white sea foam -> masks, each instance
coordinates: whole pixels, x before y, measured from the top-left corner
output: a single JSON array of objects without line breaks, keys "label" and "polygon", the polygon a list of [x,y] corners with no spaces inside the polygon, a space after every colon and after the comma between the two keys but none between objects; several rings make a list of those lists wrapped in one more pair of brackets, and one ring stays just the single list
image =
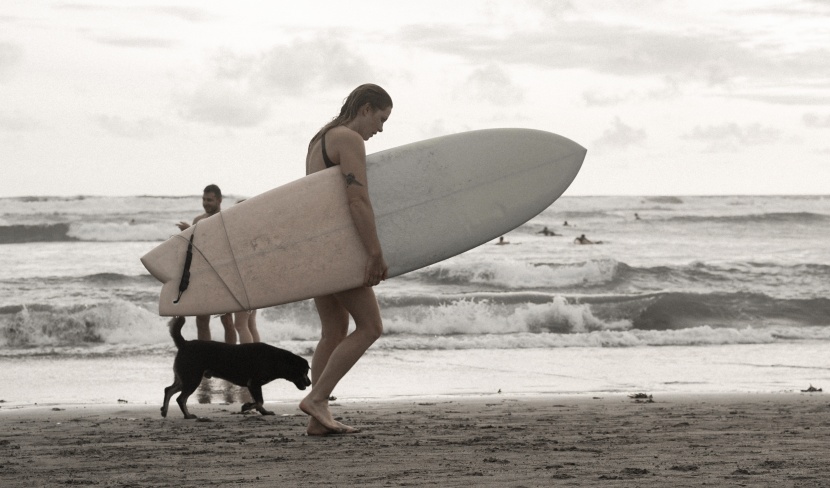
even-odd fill
[{"label": "white sea foam", "polygon": [[[386,332],[377,347],[408,348],[647,347],[669,345],[755,344],[827,339],[830,311],[827,243],[830,233],[822,224],[830,213],[830,199],[821,197],[691,197],[660,199],[629,197],[562,198],[534,219],[504,237],[511,245],[486,244],[461,255],[377,286]],[[142,268],[139,257],[176,232],[175,223],[201,213],[199,197],[185,198],[147,197],[105,197],[0,199],[0,210],[9,244],[0,244],[0,345],[34,354],[55,350],[125,353],[133,347],[170,348],[165,319],[155,315],[159,286]],[[310,302],[260,310],[259,327],[263,340],[310,350],[319,336],[319,320]],[[599,246],[575,246],[572,238],[583,233],[607,243]],[[538,233],[544,225],[564,236],[546,237]],[[222,337],[221,326],[213,320],[213,337]],[[183,333],[195,338],[195,328],[189,323]]]},{"label": "white sea foam", "polygon": [[112,242],[131,241],[162,241],[179,232],[178,228],[168,222],[160,223],[103,222],[90,222],[86,223],[75,223],[70,226],[67,236],[84,241]]},{"label": "white sea foam", "polygon": [[603,284],[614,279],[618,263],[610,258],[573,263],[539,263],[518,259],[503,258],[493,259],[490,255],[483,254],[446,261],[429,267],[422,271],[416,272],[439,282],[471,284],[510,290],[520,289],[557,288]]},{"label": "white sea foam", "polygon": [[566,334],[546,332],[542,333],[521,332],[480,334],[438,335],[430,336],[405,334],[383,336],[373,348],[385,350],[421,350],[434,349],[441,350],[492,349],[533,349],[537,348],[552,349],[579,347],[586,348],[627,348],[657,346],[706,346],[768,344],[779,343],[784,336],[789,341],[830,341],[830,332],[825,328],[806,329],[798,327],[780,327],[772,329],[762,329],[749,327],[742,329],[730,329],[702,326],[674,331],[647,331],[632,329],[613,330],[609,329]]}]

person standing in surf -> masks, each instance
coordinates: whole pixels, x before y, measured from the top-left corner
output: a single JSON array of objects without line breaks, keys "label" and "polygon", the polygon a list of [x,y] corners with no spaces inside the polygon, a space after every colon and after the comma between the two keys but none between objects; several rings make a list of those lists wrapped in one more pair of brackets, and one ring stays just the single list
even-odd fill
[{"label": "person standing in surf", "polygon": [[[202,204],[204,211],[206,212],[194,218],[192,224],[182,221],[175,225],[182,231],[196,224],[200,221],[221,211],[222,195],[221,189],[216,184],[210,184],[203,189]],[[230,313],[221,315],[220,320],[223,326],[225,342],[229,344],[235,344],[237,340],[237,334],[232,316]],[[197,339],[211,341],[210,323],[211,315],[196,316]]]},{"label": "person standing in surf", "polygon": [[[307,433],[313,435],[356,433],[358,429],[342,424],[334,419],[329,408],[328,401],[336,385],[376,340],[381,336],[383,329],[379,306],[372,287],[386,279],[388,270],[377,234],[374,213],[368,191],[365,142],[375,134],[383,131],[384,124],[391,114],[393,103],[387,92],[377,85],[364,84],[353,90],[343,103],[339,115],[319,130],[309,143],[306,165],[307,175],[338,165],[346,188],[350,214],[367,254],[363,286],[349,290],[315,298],[314,302],[321,321],[321,338],[313,355],[311,368],[312,390],[300,403],[300,409],[310,416]],[[350,316],[354,319],[355,329],[351,334],[347,334]]]}]

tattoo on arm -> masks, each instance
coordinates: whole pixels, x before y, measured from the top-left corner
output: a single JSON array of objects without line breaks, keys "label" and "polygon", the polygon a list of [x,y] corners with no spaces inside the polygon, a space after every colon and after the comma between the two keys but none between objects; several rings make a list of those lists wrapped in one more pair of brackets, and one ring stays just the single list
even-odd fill
[{"label": "tattoo on arm", "polygon": [[359,186],[363,186],[363,184],[359,182],[356,178],[353,173],[349,173],[345,175],[344,176],[346,180],[346,185],[347,187],[353,185],[351,184],[355,184]]}]

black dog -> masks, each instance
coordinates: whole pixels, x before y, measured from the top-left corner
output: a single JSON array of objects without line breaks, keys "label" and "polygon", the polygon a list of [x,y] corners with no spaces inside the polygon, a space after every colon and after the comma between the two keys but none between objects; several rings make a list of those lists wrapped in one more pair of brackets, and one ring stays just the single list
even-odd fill
[{"label": "black dog", "polygon": [[243,412],[254,408],[263,415],[275,414],[263,408],[262,386],[277,378],[282,378],[292,382],[302,391],[312,384],[308,376],[309,364],[305,359],[290,352],[262,343],[232,345],[213,341],[185,340],[180,332],[185,322],[185,317],[175,317],[168,323],[170,334],[178,349],[173,368],[175,377],[173,384],[166,388],[161,413],[164,418],[167,414],[169,401],[172,395],[181,391],[176,400],[186,419],[195,419],[196,415],[190,414],[186,405],[187,399],[198,387],[203,377],[218,377],[240,386],[246,386],[255,402],[242,405]]}]

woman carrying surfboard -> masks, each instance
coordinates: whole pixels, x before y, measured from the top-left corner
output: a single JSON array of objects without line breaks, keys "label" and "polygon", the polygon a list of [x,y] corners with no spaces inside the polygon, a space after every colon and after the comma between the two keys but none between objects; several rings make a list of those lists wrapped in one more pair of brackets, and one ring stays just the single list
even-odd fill
[{"label": "woman carrying surfboard", "polygon": [[[300,403],[301,410],[310,416],[307,434],[312,435],[354,433],[360,430],[335,421],[329,409],[328,400],[337,384],[366,351],[381,335],[383,328],[378,302],[372,288],[387,278],[388,267],[384,258],[377,232],[374,214],[368,191],[365,142],[375,134],[383,131],[383,125],[390,116],[393,104],[387,92],[377,85],[365,84],[356,88],[345,100],[338,116],[322,128],[310,141],[306,163],[307,175],[334,166],[339,166],[348,199],[349,211],[367,255],[363,286],[313,299],[321,321],[321,338],[312,357],[312,390]],[[350,316],[354,319],[355,329],[351,334],[347,334]]]}]

